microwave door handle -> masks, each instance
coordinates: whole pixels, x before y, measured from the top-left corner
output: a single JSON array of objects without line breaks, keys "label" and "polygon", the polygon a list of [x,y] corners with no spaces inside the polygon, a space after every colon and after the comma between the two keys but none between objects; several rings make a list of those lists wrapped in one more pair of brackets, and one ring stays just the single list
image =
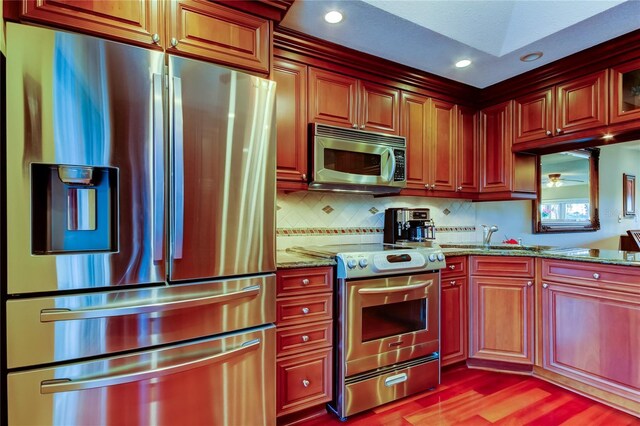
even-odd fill
[{"label": "microwave door handle", "polygon": [[158,378],[181,372],[186,371],[216,363],[220,363],[240,356],[259,347],[261,343],[261,339],[253,339],[242,344],[238,347],[230,350],[212,355],[201,357],[197,359],[164,367],[150,369],[142,371],[123,374],[115,374],[100,378],[75,381],[67,378],[62,378],[42,381],[40,385],[40,390],[42,394],[50,394],[106,387],[122,384]]},{"label": "microwave door handle", "polygon": [[382,287],[368,288],[364,288],[358,289],[358,293],[364,295],[373,295],[393,293],[402,292],[406,292],[419,289],[424,288],[432,284],[434,282],[431,280],[427,281],[424,281],[409,285],[402,286]]},{"label": "microwave door handle", "polygon": [[173,259],[181,259],[183,255],[184,223],[184,155],[183,122],[182,99],[181,78],[173,76],[173,138],[174,156],[173,161],[174,165],[173,176],[174,189],[173,210],[174,215],[173,220],[173,251],[172,255]]},{"label": "microwave door handle", "polygon": [[259,296],[262,287],[258,284],[249,286],[237,291],[222,294],[206,295],[199,297],[184,298],[171,300],[159,303],[151,303],[144,305],[134,305],[114,307],[110,307],[99,309],[72,310],[64,308],[58,308],[42,309],[40,315],[40,322],[52,322],[72,320],[80,320],[96,318],[103,318],[130,315],[139,315],[147,313],[154,313],[178,309],[183,309],[226,302],[242,298]]},{"label": "microwave door handle", "polygon": [[396,161],[393,149],[389,147],[389,152],[391,164],[388,180],[389,182],[393,182],[394,177],[396,168]]},{"label": "microwave door handle", "polygon": [[159,262],[163,260],[164,256],[163,252],[164,226],[164,196],[165,192],[164,187],[164,136],[163,97],[164,83],[163,76],[159,74],[153,74],[153,164],[153,190],[154,194],[153,207],[153,258],[154,262]]}]

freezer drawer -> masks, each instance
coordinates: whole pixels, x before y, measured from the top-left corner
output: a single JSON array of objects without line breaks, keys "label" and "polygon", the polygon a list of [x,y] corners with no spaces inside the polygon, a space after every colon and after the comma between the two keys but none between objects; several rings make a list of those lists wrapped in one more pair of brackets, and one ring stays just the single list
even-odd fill
[{"label": "freezer drawer", "polygon": [[275,424],[275,327],[267,326],[241,333],[148,351],[87,362],[8,374],[8,420],[11,425],[260,425]]},{"label": "freezer drawer", "polygon": [[177,342],[275,322],[275,274],[267,274],[262,276],[151,288],[55,297],[46,297],[7,301],[7,361],[9,369],[108,354],[133,349]]}]

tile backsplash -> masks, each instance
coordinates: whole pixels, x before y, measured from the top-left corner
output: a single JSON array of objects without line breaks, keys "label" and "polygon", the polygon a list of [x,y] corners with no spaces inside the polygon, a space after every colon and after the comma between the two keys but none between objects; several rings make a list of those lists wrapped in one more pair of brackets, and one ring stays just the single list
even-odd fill
[{"label": "tile backsplash", "polygon": [[476,237],[476,208],[472,202],[465,200],[398,196],[390,197],[375,197],[368,195],[347,194],[341,193],[304,191],[288,193],[280,191],[277,194],[277,249],[283,249],[296,245],[325,245],[323,244],[382,242],[383,234],[385,209],[391,207],[429,208],[437,229],[436,238],[438,242],[450,242],[473,241]]}]

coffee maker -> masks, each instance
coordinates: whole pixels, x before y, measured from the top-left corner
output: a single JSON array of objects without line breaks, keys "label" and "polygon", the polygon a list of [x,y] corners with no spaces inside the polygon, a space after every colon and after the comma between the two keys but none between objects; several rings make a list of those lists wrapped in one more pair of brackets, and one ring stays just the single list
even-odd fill
[{"label": "coffee maker", "polygon": [[435,239],[435,226],[433,221],[430,217],[430,210],[425,208],[414,209],[404,208],[387,208],[385,212],[384,241],[386,243],[394,244],[410,242],[427,242]]}]

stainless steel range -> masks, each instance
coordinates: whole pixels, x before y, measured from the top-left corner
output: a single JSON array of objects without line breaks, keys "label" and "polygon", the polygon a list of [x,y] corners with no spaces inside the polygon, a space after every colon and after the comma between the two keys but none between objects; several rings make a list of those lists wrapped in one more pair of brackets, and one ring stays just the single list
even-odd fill
[{"label": "stainless steel range", "polygon": [[360,244],[295,248],[298,252],[336,259],[337,297],[335,392],[331,407],[342,420],[351,415],[435,386],[439,383],[439,270],[445,266],[444,255],[436,244],[426,247],[406,247],[388,244]]}]

